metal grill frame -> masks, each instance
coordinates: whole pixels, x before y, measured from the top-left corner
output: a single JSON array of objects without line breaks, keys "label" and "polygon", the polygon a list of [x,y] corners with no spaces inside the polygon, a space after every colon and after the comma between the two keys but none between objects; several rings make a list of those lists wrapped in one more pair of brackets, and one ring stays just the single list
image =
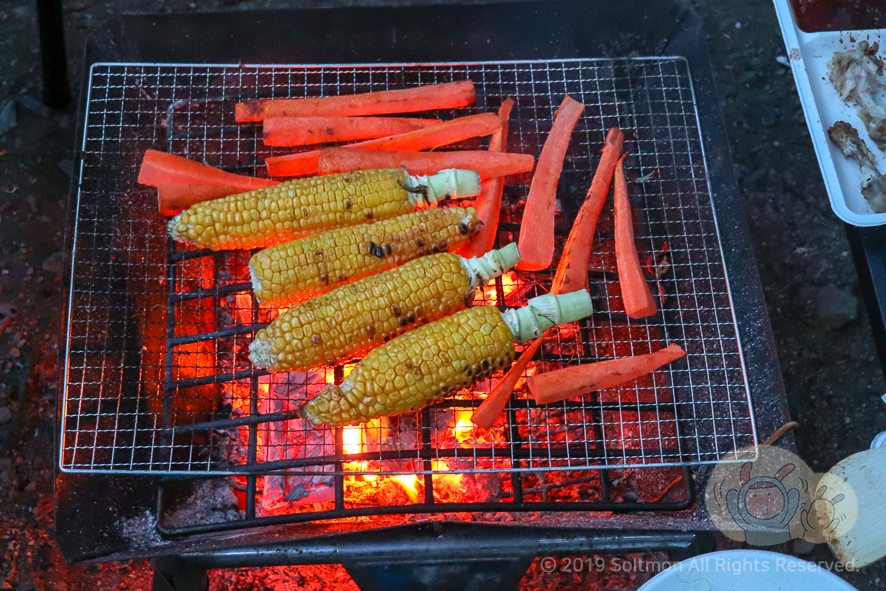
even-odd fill
[{"label": "metal grill frame", "polygon": [[[740,361],[741,379],[741,385],[745,397],[744,402],[747,408],[747,414],[739,418],[747,421],[749,428],[746,432],[738,433],[735,428],[734,416],[730,418],[730,432],[724,434],[729,440],[730,436],[733,442],[737,444],[739,439],[747,445],[756,447],[757,443],[756,429],[753,414],[753,410],[750,400],[743,355],[740,340],[734,319],[732,301],[725,268],[723,264],[723,255],[719,240],[719,235],[716,225],[716,216],[710,198],[711,192],[707,177],[707,170],[704,158],[704,147],[700,139],[698,115],[695,109],[695,98],[687,63],[684,58],[674,57],[658,57],[654,58],[603,59],[557,60],[544,60],[509,62],[473,62],[461,64],[423,64],[420,68],[448,68],[451,75],[456,67],[479,67],[483,68],[497,66],[500,72],[503,66],[524,64],[545,65],[550,71],[550,65],[554,63],[559,64],[564,64],[574,65],[584,63],[607,64],[648,62],[657,61],[661,63],[669,62],[675,64],[675,78],[685,80],[685,85],[676,88],[682,97],[683,91],[687,92],[692,109],[688,114],[691,118],[691,125],[686,124],[686,129],[695,129],[694,139],[697,143],[701,167],[696,178],[696,170],[691,166],[694,182],[704,185],[702,190],[696,189],[696,195],[701,194],[706,197],[710,205],[711,220],[715,234],[716,240],[716,251],[718,255],[719,265],[723,272],[723,283],[726,289],[718,294],[714,293],[710,295],[726,295],[729,303],[729,321],[735,333],[734,340],[738,357]],[[520,461],[527,461],[531,464],[533,460],[532,456],[522,457],[518,454],[510,453],[504,460],[508,461],[508,466],[497,469],[471,470],[455,469],[454,472],[505,472],[567,470],[613,468],[631,468],[641,466],[665,466],[710,463],[722,461],[724,452],[732,451],[725,449],[720,449],[714,436],[715,448],[706,452],[700,451],[693,457],[680,449],[676,450],[676,454],[683,459],[679,461],[647,461],[645,450],[641,449],[641,454],[630,454],[623,450],[621,454],[611,454],[615,456],[620,456],[625,462],[611,461],[619,458],[611,458],[607,453],[607,449],[604,444],[602,458],[590,453],[585,440],[585,453],[582,463],[557,466],[549,463],[554,457],[548,448],[548,465],[540,466],[520,466]],[[118,466],[95,466],[94,462],[90,467],[76,466],[73,462],[66,464],[65,460],[66,444],[65,446],[66,437],[69,433],[67,420],[69,416],[68,410],[69,399],[68,394],[71,347],[70,343],[71,325],[74,310],[72,297],[69,302],[68,315],[68,331],[69,339],[66,351],[64,386],[64,404],[60,461],[61,469],[65,471],[149,473],[153,474],[164,473],[179,473],[183,471],[198,474],[226,474],[238,472],[243,473],[267,473],[278,472],[298,464],[298,461],[271,464],[259,462],[239,466],[227,467],[221,470],[213,469],[194,469],[190,467],[186,469],[174,469],[170,466],[163,467],[161,462],[157,462],[158,466],[153,466],[149,469],[122,469]],[[123,64],[100,63],[92,65],[92,73],[97,68],[119,66],[127,67],[186,68],[191,68],[190,80],[186,87],[193,90],[194,69],[202,70],[207,72],[206,76],[208,81],[209,76],[208,72],[214,68],[235,69],[241,73],[254,67],[258,78],[260,70],[266,72],[270,69],[284,70],[289,69],[302,69],[308,72],[318,70],[322,80],[325,70],[347,68],[400,69],[411,67],[404,64],[366,64],[362,65],[356,64],[332,65],[328,64],[321,66],[275,66],[271,67],[263,66],[205,65],[189,64]],[[342,469],[341,464],[345,461],[354,461],[371,460],[373,457],[365,457],[345,456],[342,452],[340,434],[335,436],[335,446],[334,453],[324,457],[325,462],[336,465],[335,472],[322,471],[318,472],[302,471],[298,473],[309,474],[339,474]],[[252,416],[225,422],[225,420],[200,425],[203,427],[224,428],[235,426],[247,426],[250,431],[250,441],[254,440],[253,433],[259,423],[280,418],[279,416],[259,417]],[[174,430],[167,429],[168,423],[168,412],[163,412],[163,421],[158,426],[155,420],[152,430],[151,442],[160,441],[159,449],[165,445],[166,438],[176,433],[183,434],[197,431],[194,427],[180,427]],[[434,471],[429,469],[430,459],[434,457],[446,457],[417,454],[408,459],[418,460],[422,464],[421,469],[413,469],[398,471],[376,471],[370,472],[379,474],[400,473],[423,473],[427,474]],[[166,122],[169,127],[174,129],[174,118],[176,109],[187,108],[196,104],[195,100],[182,99],[177,102],[173,102],[168,109],[168,117]],[[176,263],[186,259],[197,257],[201,254],[190,251],[179,252],[175,251],[170,256],[170,272],[167,279],[174,280],[174,270]],[[515,414],[519,409],[528,406],[525,398],[513,402],[508,412],[510,421],[514,422]],[[251,387],[254,391],[257,386],[257,380],[262,373],[252,370],[244,370],[247,372],[240,375],[248,379],[251,383]],[[597,399],[590,404],[598,404],[601,411],[606,410],[621,412],[625,410],[622,405],[614,405],[611,409]],[[70,287],[72,295],[75,289],[77,276],[76,269],[77,262],[76,258],[72,263],[71,283]],[[83,152],[87,153],[87,140],[90,131],[89,118],[90,113],[87,113],[87,123],[84,128]],[[423,433],[429,432],[429,412],[423,412],[421,416],[420,423],[424,425]],[[588,139],[584,142],[577,142],[577,144],[586,150],[590,148],[599,146],[601,142],[592,142]],[[716,431],[716,421],[713,409],[713,400],[708,400],[712,408],[711,420],[714,424],[715,430],[714,435],[724,435]],[[697,402],[694,398],[694,388],[690,387],[690,393],[693,397],[692,401],[688,407],[695,411],[697,407]],[[687,124],[687,112],[685,106],[679,113]],[[502,229],[506,232],[515,230],[513,225],[504,224]],[[403,459],[403,455],[394,451],[394,456],[389,455],[389,459]],[[184,141],[192,141],[195,136],[190,129]],[[82,184],[85,168],[85,163],[81,162],[80,178]],[[77,205],[78,207],[77,218],[78,222],[80,218],[79,208],[81,196],[78,191]],[[597,105],[601,110],[601,119],[604,118],[603,110],[604,104],[601,100]],[[538,126],[540,119],[535,118],[536,136],[540,137]],[[174,295],[174,281],[169,281],[169,292]],[[173,133],[169,139],[169,146],[173,145],[177,138]],[[639,464],[629,463],[628,458],[644,460]],[[679,413],[680,407],[675,399],[673,405],[675,413]],[[620,119],[618,111],[618,101],[613,102],[616,111],[615,118]],[[221,127],[218,132],[223,135],[231,130],[225,127]],[[240,96],[224,96],[224,100],[230,101],[235,100]],[[204,128],[202,140],[207,141],[210,137]],[[242,327],[238,329],[245,333],[256,328]],[[642,169],[650,169],[643,166],[642,150],[638,150],[641,156],[640,165]],[[627,412],[635,409],[639,412],[642,406],[638,403]],[[667,369],[668,377],[673,377],[675,369]],[[645,241],[649,236],[638,235],[638,241]],[[87,99],[87,105],[91,105],[91,94],[92,84],[90,84],[90,95]],[[478,398],[469,402],[468,406],[473,406],[479,402]],[[444,407],[450,402],[444,401],[443,403],[438,403],[437,408]],[[605,273],[596,276],[596,280],[605,279]],[[472,451],[474,459],[478,457],[476,446]],[[499,289],[498,293],[501,294],[501,280],[499,279],[497,284]],[[170,394],[176,388],[174,383],[168,390]],[[684,433],[677,440],[681,442],[686,438]],[[77,242],[77,229],[75,225],[75,249]],[[686,142],[688,146],[691,140],[687,133]],[[678,64],[682,64],[684,70],[680,73]],[[570,408],[567,403],[563,403],[563,409]],[[308,86],[294,86],[298,88],[303,88],[307,91]],[[589,157],[588,162],[589,169],[593,161]],[[578,98],[586,100],[588,99],[580,94]],[[354,474],[355,472],[347,470],[345,474]],[[218,163],[209,161],[210,164],[225,164],[224,162]],[[254,97],[256,93],[247,93],[250,97]],[[625,127],[623,122],[619,119],[618,124]],[[290,84],[286,83],[289,89],[295,88]],[[585,326],[584,331],[590,330],[590,326]],[[259,146],[259,142],[254,139],[255,146]],[[79,419],[80,415],[73,415],[73,418]],[[610,319],[615,319],[616,315],[610,315]],[[168,411],[168,400],[164,405]],[[518,110],[514,111],[519,120]],[[485,77],[483,83],[478,83],[478,87],[485,83]],[[552,82],[549,77],[548,81],[549,87]],[[238,87],[238,92],[242,92],[242,87]],[[692,154],[691,148],[688,153],[691,158]],[[75,429],[75,434],[79,434],[79,429]],[[610,302],[611,300],[608,296],[605,301]],[[567,455],[567,459],[571,461],[572,457]],[[613,85],[613,92],[618,93]],[[736,445],[732,450],[742,446]],[[583,401],[579,407],[585,406]],[[693,161],[692,165],[700,164]],[[606,440],[602,435],[599,439]],[[653,153],[657,158],[659,153]],[[675,419],[678,425],[680,419]],[[422,447],[427,442],[423,440]],[[152,442],[152,452],[155,447]],[[720,323],[716,323],[718,330]],[[665,331],[665,338],[669,337]],[[628,131],[632,129],[627,125]],[[168,324],[172,326],[173,320]],[[683,237],[688,238],[688,233]],[[606,426],[601,421],[601,426]],[[522,140],[518,144],[523,145]],[[691,378],[691,370],[688,374]],[[652,407],[658,407],[655,403]],[[569,91],[568,85],[565,90]],[[689,266],[691,271],[692,262]],[[520,129],[519,125],[514,127]],[[636,120],[636,113],[633,118]],[[187,121],[190,122],[190,115]],[[476,108],[480,108],[479,103]],[[652,155],[647,153],[647,157]],[[738,459],[733,457],[728,459]],[[598,297],[595,302],[599,301]],[[592,104],[588,106],[596,106]],[[540,144],[536,147],[540,148]],[[682,420],[686,420],[685,416]]]}]

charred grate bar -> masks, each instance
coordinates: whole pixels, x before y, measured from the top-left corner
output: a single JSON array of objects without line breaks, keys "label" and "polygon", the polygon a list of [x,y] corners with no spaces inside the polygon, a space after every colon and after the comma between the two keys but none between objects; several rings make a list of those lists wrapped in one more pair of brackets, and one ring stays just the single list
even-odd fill
[{"label": "charred grate bar", "polygon": [[[758,444],[744,366],[711,198],[688,66],[682,57],[409,65],[233,66],[134,64],[95,64],[91,70],[77,200],[75,246],[71,277],[60,463],[66,471],[176,473],[275,473],[284,482],[358,475],[468,473],[512,473],[708,463],[733,458],[737,449]],[[560,185],[559,247],[563,241],[597,164],[606,129],[617,125],[626,132],[633,202],[637,205],[637,249],[657,276],[659,315],[644,322],[629,320],[621,308],[615,265],[610,205],[599,222],[589,278],[597,312],[593,318],[556,331],[539,352],[535,371],[647,352],[676,341],[688,356],[633,384],[539,409],[521,386],[507,412],[507,422],[483,434],[467,418],[493,385],[488,382],[420,411],[341,430],[313,429],[295,416],[300,403],[327,383],[340,380],[347,368],[270,375],[252,368],[245,353],[254,332],[277,315],[277,310],[257,308],[248,288],[247,253],[184,250],[169,242],[153,193],[134,183],[146,148],[163,149],[230,170],[264,175],[263,159],[286,151],[263,146],[260,125],[233,123],[233,104],[244,98],[337,95],[461,79],[474,80],[479,100],[470,107],[436,113],[442,119],[496,109],[507,95],[518,98],[510,124],[511,150],[538,155],[560,100],[567,93],[588,105],[574,133]],[[477,293],[475,303],[513,307],[548,290],[550,273],[509,274]],[[506,189],[499,243],[515,240],[530,175],[522,175]],[[463,142],[459,148],[484,148],[480,140]]]}]

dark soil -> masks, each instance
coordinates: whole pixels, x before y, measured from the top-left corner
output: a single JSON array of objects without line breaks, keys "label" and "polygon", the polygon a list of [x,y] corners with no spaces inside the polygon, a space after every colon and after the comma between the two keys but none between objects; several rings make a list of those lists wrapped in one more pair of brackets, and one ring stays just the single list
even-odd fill
[{"label": "dark soil", "polygon": [[[876,433],[885,428],[880,395],[886,390],[865,312],[844,311],[843,319],[834,323],[817,304],[823,293],[857,293],[857,281],[842,223],[831,212],[789,70],[775,59],[786,53],[770,0],[696,0],[692,2],[707,22],[712,58],[739,183],[775,336],[793,418],[801,424],[796,433],[800,454],[814,470],[823,471],[850,454],[866,449]],[[53,463],[59,304],[63,221],[70,176],[76,114],[74,107],[58,112],[39,108],[39,58],[33,0],[6,0],[0,8],[0,105],[11,98],[17,101],[17,126],[0,136],[0,549],[0,589],[148,589],[151,568],[145,563],[68,566],[52,539]],[[115,13],[138,11],[193,11],[198,3],[185,0],[65,0],[70,69],[76,80],[86,34]],[[213,588],[248,589],[277,585],[312,588],[350,581],[340,566],[306,570],[288,569],[273,574],[242,572],[213,575]],[[317,6],[318,2],[212,0],[199,3],[200,10],[287,6]],[[845,577],[860,590],[879,589],[886,585],[886,564],[882,563]],[[827,549],[818,546],[807,559],[831,560]],[[620,588],[631,588],[641,581],[611,580]],[[586,588],[590,579],[573,580],[574,588]],[[352,0],[341,4],[377,4]]]}]

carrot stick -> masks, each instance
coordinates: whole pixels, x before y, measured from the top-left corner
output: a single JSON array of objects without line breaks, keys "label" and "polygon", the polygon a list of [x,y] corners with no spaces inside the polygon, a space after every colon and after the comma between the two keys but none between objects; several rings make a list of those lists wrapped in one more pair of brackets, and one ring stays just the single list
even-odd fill
[{"label": "carrot stick", "polygon": [[471,417],[471,421],[477,426],[483,429],[489,429],[502,413],[517,383],[524,372],[529,362],[536,352],[543,341],[544,337],[537,339],[528,347],[524,350],[520,357],[511,367]]},{"label": "carrot stick", "polygon": [[[502,177],[495,177],[481,186],[481,192],[475,203],[478,218],[481,222],[480,229],[461,255],[467,258],[480,256],[493,249],[497,233],[504,182]],[[490,153],[507,151],[508,120],[515,102],[514,98],[508,98],[502,104],[498,112],[502,127],[491,136],[489,148]]]},{"label": "carrot stick", "polygon": [[322,143],[348,141],[382,137],[404,133],[437,125],[443,122],[435,119],[402,118],[388,117],[344,117],[330,116],[328,117],[272,117],[265,120],[263,124],[264,142],[265,146],[282,146],[286,147],[310,145]]},{"label": "carrot stick", "polygon": [[685,355],[680,345],[672,344],[667,347],[653,353],[574,366],[530,376],[527,381],[531,393],[537,404],[548,404],[588,393],[613,387],[643,376]]},{"label": "carrot stick", "polygon": [[554,281],[554,293],[567,293],[588,288],[587,276],[595,229],[609,191],[614,169],[622,147],[624,135],[617,127],[608,131],[601,158],[590,187],[569,234]]},{"label": "carrot stick", "polygon": [[635,245],[631,212],[623,166],[625,154],[619,159],[615,172],[614,202],[615,228],[615,246],[618,274],[625,311],[629,317],[637,319],[655,315],[657,307],[641,267]]},{"label": "carrot stick", "polygon": [[[358,142],[347,147],[389,151],[396,150],[428,150],[467,139],[491,134],[500,127],[500,120],[495,114],[488,113],[454,119],[435,126],[402,134]],[[285,177],[313,174],[318,171],[320,150],[314,150],[289,155],[269,158],[265,161],[270,175]]]},{"label": "carrot stick", "polygon": [[[471,418],[475,425],[484,429],[490,428],[504,409],[520,377],[525,371],[528,364],[546,337],[542,336],[534,341],[522,354],[483,402]],[[564,278],[570,265],[569,244],[568,242],[558,265],[551,291],[552,294],[566,293],[566,291],[561,291]],[[481,233],[486,228],[482,226]],[[491,250],[491,245],[486,251]],[[467,253],[461,256],[469,256]],[[606,189],[608,193],[608,182]],[[473,245],[477,238],[471,243]]]},{"label": "carrot stick", "polygon": [[163,184],[183,184],[222,185],[239,188],[244,191],[276,185],[276,181],[234,174],[179,156],[154,150],[147,150],[144,156],[140,170],[138,182],[145,185],[156,186]]},{"label": "carrot stick", "polygon": [[535,271],[547,268],[551,265],[554,249],[554,219],[556,200],[556,193],[566,152],[569,145],[572,132],[584,109],[584,104],[576,101],[567,95],[564,99],[555,115],[554,123],[542,149],[526,202],[518,243],[521,259],[516,268],[520,270]]},{"label": "carrot stick", "polygon": [[197,203],[245,192],[243,188],[223,185],[207,185],[170,183],[158,185],[158,208],[161,214],[168,216],[175,215]]},{"label": "carrot stick", "polygon": [[312,98],[253,100],[235,105],[235,118],[237,122],[260,121],[270,117],[343,116],[361,116],[412,112],[459,107],[471,104],[477,99],[473,83],[468,80],[422,86],[413,88],[373,92],[344,96]]},{"label": "carrot stick", "polygon": [[320,153],[318,170],[320,174],[341,173],[357,170],[395,168],[403,166],[412,175],[430,175],[445,169],[454,168],[477,171],[483,179],[494,178],[531,171],[535,164],[534,156],[526,154],[512,154],[472,150],[441,152],[395,151],[383,151],[343,147],[325,148]]}]

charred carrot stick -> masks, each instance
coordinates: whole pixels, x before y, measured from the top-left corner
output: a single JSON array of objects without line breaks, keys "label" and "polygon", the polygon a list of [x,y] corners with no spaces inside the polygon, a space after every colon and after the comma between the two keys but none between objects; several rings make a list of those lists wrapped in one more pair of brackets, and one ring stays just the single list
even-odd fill
[{"label": "charred carrot stick", "polygon": [[405,167],[407,173],[415,175],[427,175],[451,168],[477,171],[483,179],[487,179],[528,172],[534,168],[535,160],[533,156],[528,154],[513,154],[475,150],[432,152],[406,151],[383,151],[344,147],[325,148],[320,153],[318,169],[320,174],[341,173],[361,170]]},{"label": "charred carrot stick", "polygon": [[653,353],[574,366],[530,376],[527,381],[531,393],[537,404],[548,404],[588,393],[613,387],[643,376],[686,355],[678,344],[672,344],[667,347]]},{"label": "charred carrot stick", "polygon": [[223,185],[207,185],[170,183],[158,185],[158,208],[161,214],[169,216],[176,215],[182,211],[198,203],[245,192],[242,188]]},{"label": "charred carrot stick", "polygon": [[390,117],[350,117],[329,116],[325,117],[272,117],[265,120],[263,124],[264,142],[265,146],[288,147],[311,145],[322,143],[348,141],[385,137],[425,128],[441,124],[442,120],[432,119],[400,118]]},{"label": "charred carrot stick", "polygon": [[[497,233],[504,181],[503,177],[495,177],[482,184],[481,192],[476,201],[475,206],[481,225],[479,232],[469,244],[462,255],[467,257],[480,256],[493,249]],[[512,98],[508,98],[502,104],[498,112],[501,123],[501,128],[493,134],[490,140],[489,153],[499,152],[505,153],[507,149],[508,124],[510,113],[516,101]]]},{"label": "charred carrot stick", "polygon": [[359,116],[414,112],[438,109],[459,107],[471,104],[477,99],[473,83],[468,80],[454,82],[422,86],[413,88],[373,92],[344,96],[294,99],[275,99],[246,101],[235,106],[235,118],[237,122],[260,121],[270,117],[345,116]]},{"label": "charred carrot stick", "polygon": [[634,239],[631,211],[623,165],[625,154],[618,161],[615,171],[614,204],[615,226],[615,242],[616,258],[619,280],[625,311],[629,317],[637,319],[655,315],[657,306],[641,268]]},{"label": "charred carrot stick", "polygon": [[138,179],[139,184],[154,186],[159,186],[163,184],[184,184],[221,185],[238,188],[245,191],[276,185],[276,181],[234,174],[179,156],[154,150],[147,150],[143,159]]},{"label": "charred carrot stick", "polygon": [[[438,125],[398,135],[364,141],[352,144],[348,147],[387,151],[400,150],[427,150],[454,143],[470,138],[490,135],[502,126],[496,114],[486,113],[454,119]],[[313,150],[289,155],[269,158],[265,161],[270,175],[280,177],[298,176],[316,173],[318,169],[320,150]]]},{"label": "charred carrot stick", "polygon": [[624,134],[617,128],[613,128],[608,131],[601,158],[589,189],[574,222],[565,246],[554,282],[554,287],[557,293],[567,293],[587,288],[587,276],[596,225],[605,203],[624,139]]},{"label": "charred carrot stick", "polygon": [[554,244],[554,219],[556,200],[556,193],[566,152],[570,142],[572,132],[584,109],[584,104],[574,100],[567,95],[556,112],[553,125],[542,149],[526,202],[518,243],[522,259],[516,268],[520,270],[535,271],[548,268],[553,260]]},{"label": "charred carrot stick", "polygon": [[544,339],[544,336],[537,339],[523,351],[520,358],[515,362],[471,417],[471,421],[477,426],[483,429],[490,429],[504,410],[517,383],[524,372],[530,360],[534,356]]}]

